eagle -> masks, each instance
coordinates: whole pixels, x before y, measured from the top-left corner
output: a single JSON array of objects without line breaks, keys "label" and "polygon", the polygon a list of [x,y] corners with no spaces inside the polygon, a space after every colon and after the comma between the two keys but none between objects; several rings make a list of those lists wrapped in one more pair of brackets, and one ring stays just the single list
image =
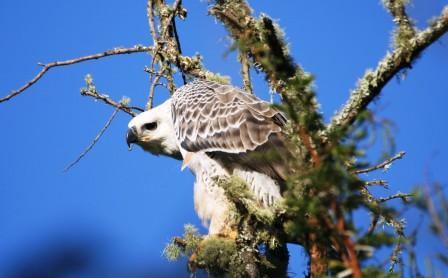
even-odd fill
[{"label": "eagle", "polygon": [[231,230],[231,219],[229,202],[226,198],[224,190],[216,184],[216,179],[233,175],[242,179],[249,187],[261,207],[271,206],[279,200],[289,171],[288,163],[291,158],[291,153],[287,146],[284,133],[284,128],[287,122],[285,115],[267,102],[261,100],[252,94],[230,85],[225,85],[212,81],[197,79],[177,89],[169,99],[159,106],[139,114],[129,122],[126,138],[129,147],[133,144],[137,144],[144,150],[156,155],[164,155],[183,161],[182,168],[188,167],[195,176],[194,191],[194,205],[198,216],[209,229],[209,234],[229,234]]}]

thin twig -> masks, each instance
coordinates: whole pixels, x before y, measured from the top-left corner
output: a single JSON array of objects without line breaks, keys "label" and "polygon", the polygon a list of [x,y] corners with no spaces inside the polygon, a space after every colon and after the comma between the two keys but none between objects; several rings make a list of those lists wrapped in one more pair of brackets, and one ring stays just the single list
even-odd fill
[{"label": "thin twig", "polygon": [[176,65],[181,72],[182,80],[183,78],[183,84],[185,85],[187,83],[185,74],[180,64],[179,57],[181,54],[182,56],[182,51],[180,41],[177,30],[175,19],[173,16],[171,25],[172,23],[173,32],[176,44],[177,52],[178,50],[178,55],[176,55]]},{"label": "thin twig", "polygon": [[155,91],[155,87],[156,87],[161,77],[161,75],[157,75],[153,80],[151,84],[150,89],[148,101],[146,107],[147,110],[151,109],[153,106],[153,100]]},{"label": "thin twig", "polygon": [[365,184],[367,186],[372,186],[376,185],[381,186],[387,189],[388,189],[388,182],[385,180],[372,180],[370,181],[366,181]]},{"label": "thin twig", "polygon": [[371,222],[366,233],[366,235],[372,235],[375,230],[377,225],[380,218],[380,214],[374,214]]},{"label": "thin twig", "polygon": [[401,250],[401,242],[404,237],[404,226],[403,222],[398,221],[389,215],[382,212],[380,200],[375,198],[365,186],[361,190],[362,195],[366,200],[369,203],[375,208],[375,210],[371,224],[370,224],[365,236],[369,236],[373,234],[380,219],[383,218],[385,223],[391,226],[394,230],[398,238],[397,243],[392,253],[390,261],[391,261],[391,265],[390,269],[393,269],[395,264],[396,264]]},{"label": "thin twig", "polygon": [[377,165],[364,169],[354,171],[354,174],[359,174],[371,172],[376,170],[386,168],[390,166],[393,161],[401,159],[406,153],[403,150],[396,155],[392,157]]},{"label": "thin twig", "polygon": [[157,44],[158,39],[157,30],[155,26],[154,11],[153,12],[154,1],[152,0],[148,0],[147,3],[147,11],[148,23],[150,30],[151,35],[153,39],[154,44]]},{"label": "thin twig", "polygon": [[46,72],[52,68],[62,66],[71,65],[90,60],[98,59],[109,56],[126,54],[142,52],[148,52],[152,50],[152,47],[140,46],[136,46],[131,48],[116,48],[99,53],[68,60],[62,61],[58,61],[42,65],[43,67],[39,73],[35,77],[29,81],[24,85],[18,89],[13,91],[8,95],[0,99],[0,103],[7,101],[23,92],[34,84],[40,79],[41,79]]},{"label": "thin twig", "polygon": [[116,108],[111,115],[105,125],[96,136],[88,147],[79,155],[77,159],[64,168],[64,172],[66,172],[72,168],[74,166],[91,150],[101,137],[111,124],[113,120],[119,111],[121,109],[117,108]]},{"label": "thin twig", "polygon": [[407,199],[414,196],[413,194],[405,193],[398,193],[390,196],[378,198],[378,202],[382,203],[395,199],[401,199],[405,202],[406,202],[410,201]]},{"label": "thin twig", "polygon": [[128,114],[133,117],[134,117],[138,114],[131,110],[136,110],[140,112],[142,112],[145,110],[141,108],[134,106],[128,106],[120,102],[117,102],[113,100],[107,96],[103,94],[98,93],[96,90],[94,91],[86,89],[81,89],[81,92],[80,92],[82,96],[89,96],[102,101],[107,104],[112,106]]}]

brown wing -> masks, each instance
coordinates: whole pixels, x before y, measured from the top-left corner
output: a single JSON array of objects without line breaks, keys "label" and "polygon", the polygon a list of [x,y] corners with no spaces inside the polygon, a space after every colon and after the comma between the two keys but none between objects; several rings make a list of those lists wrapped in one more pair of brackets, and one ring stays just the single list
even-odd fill
[{"label": "brown wing", "polygon": [[274,109],[267,103],[250,94],[232,86],[219,84],[211,81],[197,80],[178,89],[172,97],[172,117],[177,137],[182,147],[186,150],[192,152],[202,151],[209,152],[240,153],[254,150],[268,141],[271,134],[279,133],[286,122],[286,118],[278,111]]}]

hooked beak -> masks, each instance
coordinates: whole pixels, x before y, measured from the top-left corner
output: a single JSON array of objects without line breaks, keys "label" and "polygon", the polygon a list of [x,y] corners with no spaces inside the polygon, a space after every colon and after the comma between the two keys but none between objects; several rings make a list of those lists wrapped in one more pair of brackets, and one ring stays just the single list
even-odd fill
[{"label": "hooked beak", "polygon": [[126,139],[127,144],[129,149],[131,149],[131,144],[139,142],[138,141],[137,130],[135,126],[129,128],[127,132]]}]

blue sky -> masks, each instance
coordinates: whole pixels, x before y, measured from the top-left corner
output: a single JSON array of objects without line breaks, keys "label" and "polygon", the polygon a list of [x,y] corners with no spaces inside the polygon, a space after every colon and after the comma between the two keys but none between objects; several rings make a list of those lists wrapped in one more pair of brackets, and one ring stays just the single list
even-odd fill
[{"label": "blue sky", "polygon": [[[51,70],[44,78],[22,95],[9,102],[0,104],[0,154],[0,277],[35,265],[54,264],[53,258],[68,250],[80,255],[74,263],[86,264],[84,272],[69,277],[112,276],[141,277],[148,273],[165,275],[185,272],[184,262],[169,263],[161,257],[161,250],[173,235],[181,235],[185,222],[202,227],[193,209],[192,185],[194,177],[187,171],[181,172],[179,162],[167,158],[151,156],[136,148],[131,153],[127,150],[124,137],[129,116],[121,112],[91,153],[66,174],[62,171],[91,141],[113,111],[110,107],[79,95],[86,73],[92,74],[98,90],[118,99],[124,95],[130,97],[135,105],[144,106],[149,86],[148,77],[142,68],[150,63],[150,57],[144,53],[109,58]],[[151,43],[146,18],[145,1],[85,0],[73,1],[0,1],[0,24],[2,73],[0,79],[0,94],[4,95],[21,86],[38,72],[37,62],[51,62],[99,52],[116,47]],[[373,68],[389,49],[392,21],[378,1],[291,1],[251,1],[256,13],[264,12],[275,18],[284,29],[292,54],[301,65],[316,76],[316,89],[326,120],[346,101],[350,91],[367,68]],[[392,81],[372,107],[378,110],[380,116],[392,119],[396,123],[395,136],[398,150],[407,151],[406,158],[393,165],[392,169],[381,176],[391,181],[390,192],[403,191],[430,178],[447,184],[448,149],[445,144],[447,135],[448,73],[448,40],[447,36],[429,48],[417,62],[404,81]],[[235,53],[225,54],[229,46],[224,28],[208,15],[206,1],[183,1],[189,13],[186,21],[178,23],[184,54],[202,53],[205,64],[210,70],[231,76],[233,85],[242,85]],[[415,0],[409,12],[422,28],[430,17],[436,15],[447,2],[442,0]],[[423,228],[421,232],[423,244],[419,249],[431,255],[436,244],[427,237],[428,230]],[[267,89],[262,76],[255,76],[255,90],[259,96],[267,98]],[[418,223],[418,213],[408,216],[408,224],[411,229]],[[163,102],[168,93],[161,89],[156,96],[156,103]],[[375,160],[380,155],[374,150],[369,155]],[[299,276],[300,268],[291,270]],[[295,252],[295,260],[301,256]]]}]

